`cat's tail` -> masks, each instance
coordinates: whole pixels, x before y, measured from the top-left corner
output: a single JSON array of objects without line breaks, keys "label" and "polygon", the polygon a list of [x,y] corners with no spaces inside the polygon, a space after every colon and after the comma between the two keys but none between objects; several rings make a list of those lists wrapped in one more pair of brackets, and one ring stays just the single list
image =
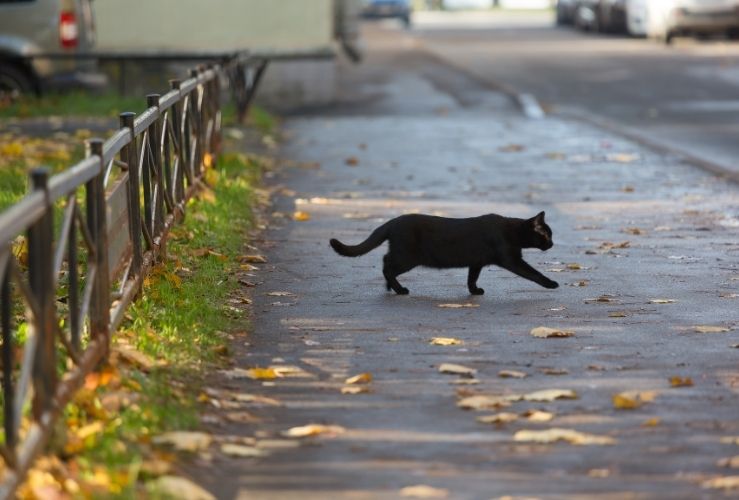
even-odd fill
[{"label": "cat's tail", "polygon": [[359,244],[354,246],[346,245],[335,239],[331,239],[330,242],[331,247],[340,255],[350,257],[356,257],[367,253],[381,245],[387,238],[387,230],[384,224],[373,231],[373,232],[366,240]]}]

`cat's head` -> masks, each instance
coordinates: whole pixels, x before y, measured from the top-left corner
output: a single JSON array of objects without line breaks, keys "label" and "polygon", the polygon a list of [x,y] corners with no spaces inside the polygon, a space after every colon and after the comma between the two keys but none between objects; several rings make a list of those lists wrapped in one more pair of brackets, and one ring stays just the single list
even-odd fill
[{"label": "cat's head", "polygon": [[552,231],[545,221],[545,212],[542,211],[534,217],[527,220],[527,224],[530,226],[531,232],[531,247],[540,249],[544,251],[547,250],[553,246]]}]

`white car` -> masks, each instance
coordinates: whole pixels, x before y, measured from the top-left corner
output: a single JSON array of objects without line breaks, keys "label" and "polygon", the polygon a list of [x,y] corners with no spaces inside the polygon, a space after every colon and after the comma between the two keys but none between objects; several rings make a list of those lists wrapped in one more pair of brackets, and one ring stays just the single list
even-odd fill
[{"label": "white car", "polygon": [[739,26],[739,0],[628,0],[627,7],[627,26],[631,34],[645,36],[670,43],[674,36],[688,35],[720,34],[735,31]]}]

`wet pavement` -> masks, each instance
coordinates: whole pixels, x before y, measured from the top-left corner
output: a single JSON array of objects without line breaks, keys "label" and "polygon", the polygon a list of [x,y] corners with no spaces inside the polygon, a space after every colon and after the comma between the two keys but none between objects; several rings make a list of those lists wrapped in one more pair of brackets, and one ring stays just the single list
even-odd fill
[{"label": "wet pavement", "polygon": [[[342,70],[343,97],[337,107],[287,119],[282,164],[268,181],[275,195],[268,228],[255,243],[268,260],[255,273],[249,335],[235,340],[234,369],[291,365],[287,376],[267,381],[214,374],[209,385],[280,400],[281,406],[243,404],[257,422],[226,425],[215,408],[205,416],[214,433],[255,438],[266,454],[259,458],[235,458],[216,453],[210,461],[196,460],[196,479],[219,498],[272,499],[397,498],[406,486],[426,485],[446,491],[448,498],[483,499],[511,496],[546,498],[723,498],[733,491],[707,488],[711,479],[739,474],[716,463],[739,452],[739,400],[739,188],[699,170],[583,123],[555,118],[528,120],[503,96],[460,75],[404,38],[371,35],[367,62]],[[337,256],[327,244],[330,237],[357,244],[382,222],[409,211],[465,218],[490,212],[527,218],[544,209],[556,243],[549,252],[525,251],[524,259],[562,286],[549,291],[499,268],[485,268],[478,283],[487,293],[473,298],[466,289],[466,270],[416,269],[399,278],[411,295],[401,297],[385,290],[381,269],[383,248],[356,259]],[[522,394],[548,389],[574,390],[578,399],[512,402],[505,408],[477,411],[457,408],[462,397]],[[517,431],[564,428],[611,439],[612,444],[533,443],[513,440]],[[336,425],[345,430],[287,442],[282,431],[308,424]],[[636,390],[652,400],[633,410],[614,409],[613,394]],[[374,376],[367,393],[342,394],[345,378],[367,372]],[[441,363],[455,363],[477,370],[473,383],[461,376],[438,373]],[[529,331],[540,326],[571,330],[574,337],[536,339]],[[479,423],[475,418],[500,412],[514,413],[518,420],[500,425]],[[534,409],[554,413],[552,421],[537,423],[524,415]],[[463,344],[448,346],[430,345],[432,337],[454,337]],[[671,387],[670,377],[690,378],[693,386]],[[501,370],[524,372],[525,378],[500,378]],[[291,221],[294,209],[310,214],[309,220]],[[714,326],[721,333],[697,333],[696,326]],[[440,304],[472,305],[450,309]]]}]

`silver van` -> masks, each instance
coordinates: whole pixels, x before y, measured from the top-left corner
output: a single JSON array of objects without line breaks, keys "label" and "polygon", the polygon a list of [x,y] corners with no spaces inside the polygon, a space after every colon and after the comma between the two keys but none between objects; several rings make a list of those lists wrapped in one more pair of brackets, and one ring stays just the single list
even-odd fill
[{"label": "silver van", "polygon": [[[91,59],[74,59],[67,56],[88,53],[95,44],[95,30],[91,0],[0,0],[0,97],[21,93],[41,93],[47,90],[74,87],[99,87],[105,84],[105,77],[96,71],[96,62]],[[61,55],[69,58],[27,58],[39,54]]]}]

